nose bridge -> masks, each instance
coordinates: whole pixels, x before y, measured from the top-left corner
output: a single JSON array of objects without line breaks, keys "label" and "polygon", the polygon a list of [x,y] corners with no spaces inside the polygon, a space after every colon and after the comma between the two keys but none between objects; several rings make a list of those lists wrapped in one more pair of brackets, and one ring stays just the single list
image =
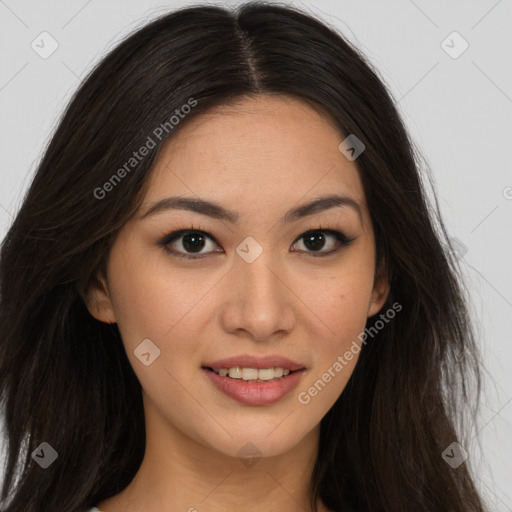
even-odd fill
[{"label": "nose bridge", "polygon": [[254,240],[249,240],[237,247],[237,252],[231,272],[229,300],[227,311],[232,312],[226,317],[229,329],[242,329],[250,332],[254,338],[264,339],[272,335],[276,331],[289,329],[292,316],[290,309],[290,300],[288,287],[283,283],[284,279],[279,276],[280,267],[269,245],[256,244]]},{"label": "nose bridge", "polygon": [[[279,298],[281,294],[280,288],[282,285],[276,275],[279,271],[276,265],[272,249],[269,242],[264,247],[253,240],[246,241],[239,246],[237,250],[238,257],[235,261],[233,270],[243,289],[243,297],[248,299],[249,302],[259,303],[271,305],[272,302],[279,302]],[[249,252],[244,252],[247,248]]]}]

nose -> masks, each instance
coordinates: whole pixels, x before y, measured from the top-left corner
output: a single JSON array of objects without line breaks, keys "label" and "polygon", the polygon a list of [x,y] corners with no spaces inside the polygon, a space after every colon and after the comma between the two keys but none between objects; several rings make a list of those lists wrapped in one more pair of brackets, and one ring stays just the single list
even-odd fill
[{"label": "nose", "polygon": [[225,287],[223,291],[225,299],[223,303],[220,317],[224,330],[232,334],[243,335],[257,341],[264,341],[270,338],[281,337],[292,331],[295,322],[294,301],[295,296],[283,268],[279,265],[273,262],[269,251],[264,250],[260,256],[250,263],[240,257],[236,257],[233,266],[225,283]]}]

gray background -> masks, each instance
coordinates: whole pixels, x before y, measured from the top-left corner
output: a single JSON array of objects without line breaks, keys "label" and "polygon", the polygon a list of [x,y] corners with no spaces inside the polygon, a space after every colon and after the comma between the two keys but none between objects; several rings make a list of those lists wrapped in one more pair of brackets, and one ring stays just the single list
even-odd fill
[{"label": "gray background", "polygon": [[[512,170],[508,153],[512,139],[512,0],[453,1],[399,0],[387,1],[320,0],[312,2],[289,2],[319,15],[359,46],[376,66],[395,98],[413,137],[432,170],[442,212],[451,236],[459,240],[462,266],[473,297],[472,311],[481,328],[479,337],[487,371],[484,405],[470,445],[465,447],[469,454],[468,462],[477,469],[477,483],[495,511],[512,511],[512,461],[512,351],[510,343],[512,308],[512,279],[509,267],[512,229]],[[126,34],[158,15],[173,8],[194,3],[179,1],[31,1],[0,0],[0,237],[4,236],[60,115],[85,73]],[[30,46],[44,30],[58,42],[58,49],[46,59],[41,58]],[[455,52],[462,48],[462,42],[449,35],[456,30],[470,46],[455,59],[444,50]]]}]

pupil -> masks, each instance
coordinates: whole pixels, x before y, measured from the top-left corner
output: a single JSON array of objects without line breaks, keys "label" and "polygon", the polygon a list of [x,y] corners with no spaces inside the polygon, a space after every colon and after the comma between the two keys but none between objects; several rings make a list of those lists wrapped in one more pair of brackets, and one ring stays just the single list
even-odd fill
[{"label": "pupil", "polygon": [[202,244],[204,244],[204,236],[199,233],[190,233],[184,235],[182,244],[186,250],[190,250],[192,252],[199,252],[203,248]]},{"label": "pupil", "polygon": [[[325,239],[322,233],[321,232],[317,232],[317,233],[312,234],[307,237],[306,238],[305,236],[304,243],[308,249],[315,250],[320,249],[323,247]],[[321,240],[320,247],[319,245],[314,243],[315,242],[311,243],[314,239],[319,239]]]}]

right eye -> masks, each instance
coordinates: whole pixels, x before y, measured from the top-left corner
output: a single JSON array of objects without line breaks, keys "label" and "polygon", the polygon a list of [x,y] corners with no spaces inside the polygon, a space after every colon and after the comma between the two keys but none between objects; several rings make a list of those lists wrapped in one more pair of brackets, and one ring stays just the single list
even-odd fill
[{"label": "right eye", "polygon": [[[189,259],[197,259],[202,257],[206,254],[213,252],[222,252],[220,251],[212,251],[200,252],[207,244],[208,240],[217,245],[213,237],[204,231],[193,229],[181,229],[173,232],[165,236],[159,243],[167,252],[180,258]],[[191,252],[182,252],[182,249]]]}]

